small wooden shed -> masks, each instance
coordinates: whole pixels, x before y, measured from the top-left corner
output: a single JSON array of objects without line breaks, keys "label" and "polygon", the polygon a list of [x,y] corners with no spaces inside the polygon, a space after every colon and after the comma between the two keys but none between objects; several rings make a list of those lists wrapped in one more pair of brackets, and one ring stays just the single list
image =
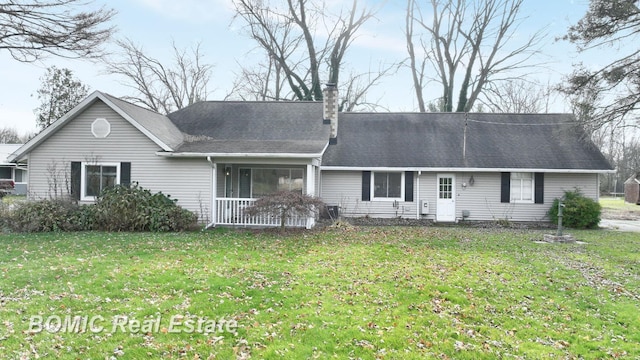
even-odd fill
[{"label": "small wooden shed", "polygon": [[639,180],[640,173],[636,173],[624,182],[624,186],[625,202],[635,204],[640,204],[640,178]]}]

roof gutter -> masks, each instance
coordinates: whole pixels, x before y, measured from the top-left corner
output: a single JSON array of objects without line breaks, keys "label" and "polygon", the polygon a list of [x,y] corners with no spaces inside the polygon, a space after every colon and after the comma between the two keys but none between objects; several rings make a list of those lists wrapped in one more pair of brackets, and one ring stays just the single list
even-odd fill
[{"label": "roof gutter", "polygon": [[266,158],[317,158],[322,156],[322,153],[307,154],[295,153],[207,153],[185,152],[156,152],[156,155],[164,157],[189,158],[212,158],[221,157],[230,158],[228,157],[243,158],[257,157]]},{"label": "roof gutter", "polygon": [[595,174],[604,173],[616,173],[616,169],[555,169],[533,168],[478,168],[456,167],[362,167],[340,166],[320,166],[321,171],[413,171],[436,172],[533,172],[556,173],[591,173]]}]

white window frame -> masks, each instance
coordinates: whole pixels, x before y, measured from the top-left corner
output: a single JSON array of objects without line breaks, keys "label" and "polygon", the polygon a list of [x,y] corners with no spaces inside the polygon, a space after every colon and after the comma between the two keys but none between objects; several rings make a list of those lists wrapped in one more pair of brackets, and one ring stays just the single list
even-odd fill
[{"label": "white window frame", "polygon": [[107,166],[116,166],[116,184],[119,185],[121,177],[121,164],[118,162],[82,162],[81,165],[81,201],[95,201],[96,196],[86,196],[86,166],[98,166],[102,167]]},{"label": "white window frame", "polygon": [[[370,190],[370,197],[371,201],[404,201],[405,189],[405,172],[401,171],[375,171],[377,172],[371,171]],[[388,174],[400,174],[401,176],[400,183],[401,181],[400,197],[375,197],[375,175],[378,174],[383,174],[381,173]]]},{"label": "white window frame", "polygon": [[[511,172],[510,177],[510,203],[522,203],[531,204],[535,202],[535,174],[526,172]],[[523,190],[523,181],[526,179],[514,179],[514,174],[529,174],[531,177],[531,189],[530,200],[522,200]],[[520,181],[519,191],[518,196],[519,194],[519,199],[514,199],[513,189],[514,181]]]}]

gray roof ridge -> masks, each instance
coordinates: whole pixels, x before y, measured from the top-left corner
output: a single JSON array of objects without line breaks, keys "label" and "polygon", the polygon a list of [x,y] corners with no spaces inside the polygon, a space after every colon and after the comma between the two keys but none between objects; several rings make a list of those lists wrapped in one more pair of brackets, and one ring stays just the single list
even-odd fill
[{"label": "gray roof ridge", "polygon": [[561,112],[539,113],[516,113],[512,112],[506,113],[476,112],[430,112],[408,111],[352,111],[344,112],[344,111],[339,114],[374,114],[389,115],[398,114],[433,115],[440,114],[444,115],[448,114],[463,115],[488,115],[495,116],[502,115],[500,116],[515,115],[537,116],[560,115],[574,115],[569,112]]},{"label": "gray roof ridge", "polygon": [[196,103],[193,105],[200,103],[223,103],[227,104],[234,103],[239,103],[243,104],[250,103],[264,104],[267,103],[300,103],[309,104],[313,103],[322,104],[322,101],[300,100],[204,100]]},{"label": "gray roof ridge", "polygon": [[144,107],[140,105],[121,98],[108,93],[102,92],[101,93],[106,96],[112,100],[123,102],[131,106],[133,106],[145,111],[153,113],[161,116],[165,116],[166,117],[167,116],[151,109]]}]

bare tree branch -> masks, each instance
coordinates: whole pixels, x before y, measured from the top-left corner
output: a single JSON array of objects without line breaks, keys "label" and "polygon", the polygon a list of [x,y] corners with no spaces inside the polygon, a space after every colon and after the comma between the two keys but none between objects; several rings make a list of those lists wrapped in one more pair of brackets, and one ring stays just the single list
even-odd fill
[{"label": "bare tree branch", "polygon": [[205,100],[208,96],[208,86],[213,66],[202,62],[204,56],[200,50],[200,43],[197,44],[188,51],[184,49],[179,49],[173,42],[174,64],[167,65],[148,55],[145,51],[130,40],[123,40],[116,42],[121,50],[117,59],[107,61],[107,73],[119,75],[124,78],[123,84],[135,90],[137,95],[127,96],[126,99],[155,111],[166,114],[185,107],[199,101]]},{"label": "bare tree branch", "polygon": [[47,55],[53,55],[72,58],[96,58],[104,55],[101,47],[112,35],[114,28],[106,25],[115,16],[115,10],[104,8],[92,11],[76,10],[89,4],[84,0],[31,0],[15,1],[11,0],[7,2],[0,2],[0,48],[8,51],[14,59],[23,62],[33,62]]},{"label": "bare tree branch", "polygon": [[[332,14],[326,4],[317,5],[307,0],[235,0],[236,18],[243,21],[250,36],[267,55],[272,70],[261,69],[259,73],[281,75],[276,82],[270,85],[280,84],[282,79],[287,83],[294,98],[300,100],[322,100],[322,78],[337,85],[346,54],[360,27],[373,17],[374,12],[367,9],[358,9],[357,0],[353,0],[348,8],[343,8],[336,15]],[[262,98],[273,97],[273,93],[277,93],[279,98],[286,98],[281,91],[271,91],[271,96],[264,91]],[[240,76],[255,74],[256,70],[244,69]],[[328,73],[322,70],[325,65],[328,69]]]},{"label": "bare tree branch", "polygon": [[519,79],[490,84],[485,89],[485,95],[483,99],[479,99],[480,103],[486,106],[490,112],[506,113],[539,113],[548,111],[548,100],[551,96],[552,90],[549,86],[545,87],[540,84]]},{"label": "bare tree branch", "polygon": [[[414,40],[417,36],[421,41],[423,55],[432,63],[435,73],[434,79],[442,85],[442,99],[444,111],[470,111],[485,89],[493,82],[498,81],[496,75],[538,65],[530,63],[531,57],[538,52],[538,48],[543,37],[543,32],[538,32],[532,35],[521,45],[511,48],[513,35],[522,20],[519,16],[523,0],[450,0],[431,0],[431,21],[427,23],[416,0],[408,0],[407,15],[407,34],[411,33],[412,37],[407,37],[410,62],[414,69],[418,53],[415,49]],[[426,73],[413,70],[414,88],[423,88],[427,77]],[[454,107],[454,89],[459,86],[457,106]],[[419,104],[424,102],[421,92],[416,91]],[[416,34],[415,26],[419,26],[422,34]],[[463,77],[459,80],[455,79],[460,72]]]}]

